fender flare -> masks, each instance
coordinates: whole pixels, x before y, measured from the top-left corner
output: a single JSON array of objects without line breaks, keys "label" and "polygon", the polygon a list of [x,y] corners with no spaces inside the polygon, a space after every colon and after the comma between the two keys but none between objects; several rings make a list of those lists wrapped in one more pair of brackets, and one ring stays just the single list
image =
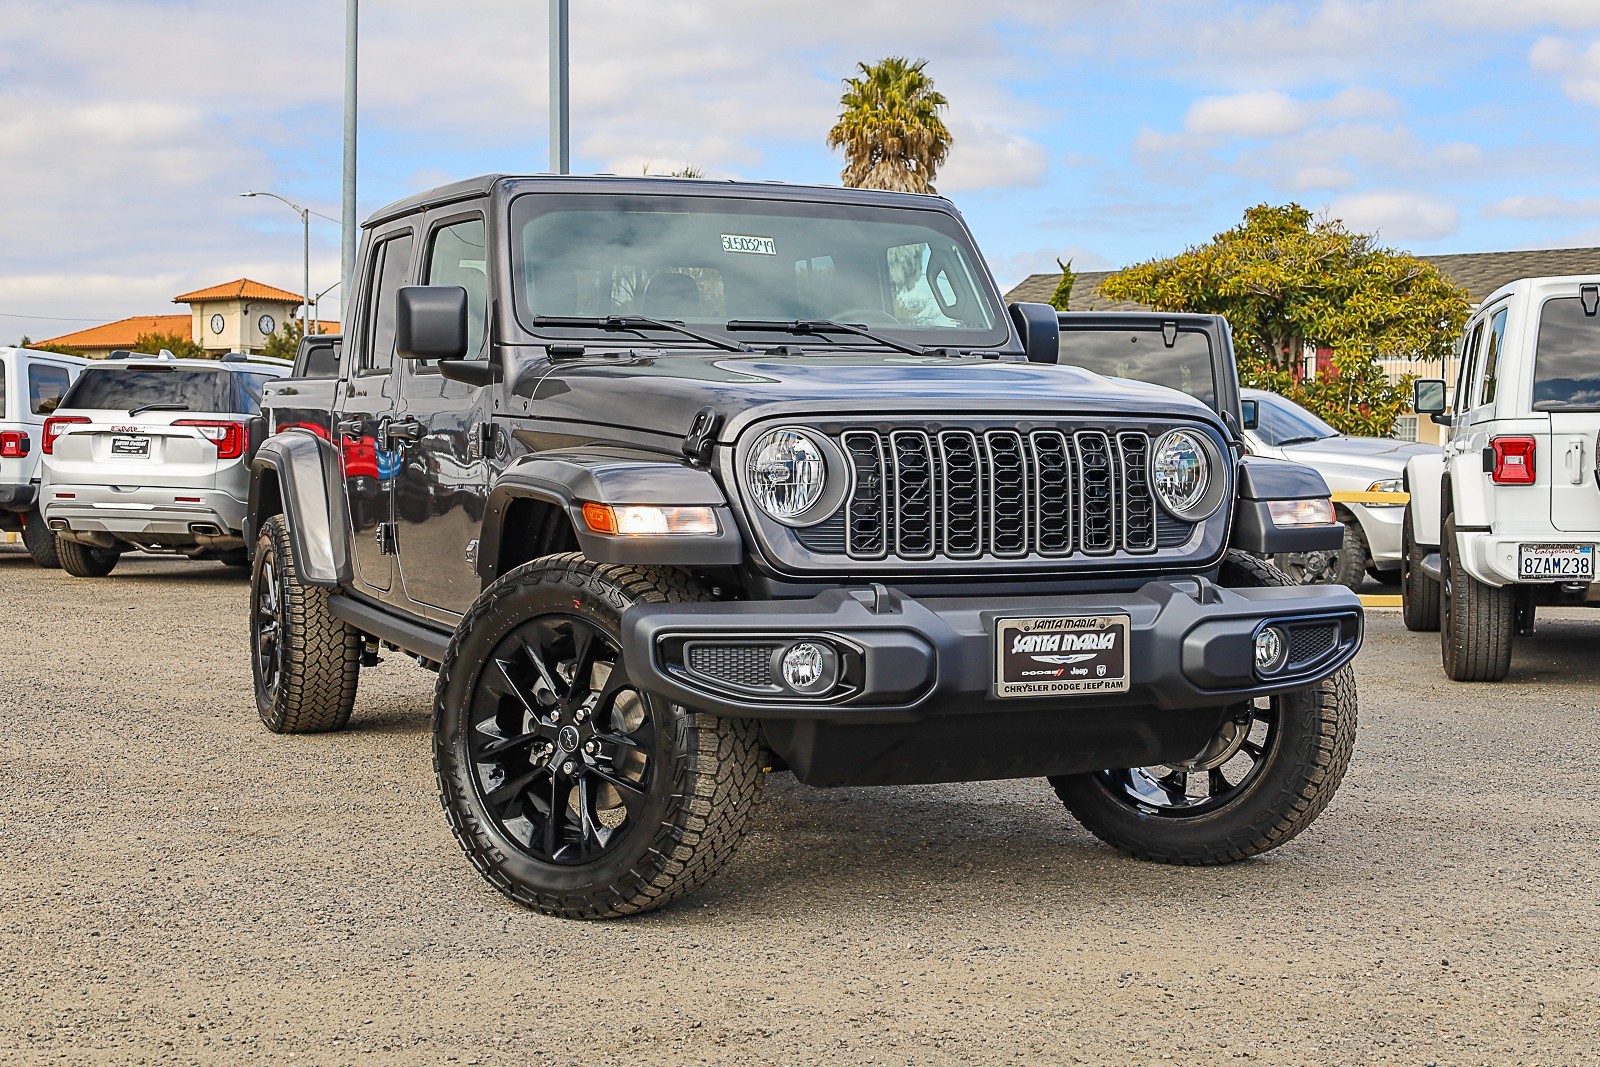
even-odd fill
[{"label": "fender flare", "polygon": [[293,430],[274,435],[260,446],[251,463],[246,542],[252,552],[261,526],[269,516],[262,511],[270,497],[264,488],[275,479],[301,581],[331,587],[348,584],[353,577],[341,459],[328,442],[310,433]]},{"label": "fender flare", "polygon": [[[598,451],[551,451],[521,459],[502,471],[488,497],[479,552],[479,573],[486,586],[499,576],[499,561],[506,519],[515,501],[531,499],[559,508],[566,513],[582,552],[594,562],[674,566],[734,566],[744,561],[743,539],[721,486],[708,470],[657,454],[617,449]],[[662,534],[614,536],[593,533],[582,518],[582,505],[587,502],[618,505],[710,506],[718,522],[718,533],[711,535]]]},{"label": "fender flare", "polygon": [[1246,456],[1237,465],[1236,495],[1237,499],[1230,542],[1232,547],[1260,555],[1290,552],[1335,551],[1343,545],[1343,524],[1338,522],[1322,526],[1302,527],[1279,527],[1272,521],[1268,505],[1271,501],[1329,497],[1327,482],[1315,469],[1295,462]]},{"label": "fender flare", "polygon": [[1408,461],[1404,473],[1404,487],[1410,495],[1408,507],[1412,524],[1412,536],[1418,546],[1437,547],[1441,541],[1442,503],[1446,458],[1442,452],[1436,455],[1415,456]]}]

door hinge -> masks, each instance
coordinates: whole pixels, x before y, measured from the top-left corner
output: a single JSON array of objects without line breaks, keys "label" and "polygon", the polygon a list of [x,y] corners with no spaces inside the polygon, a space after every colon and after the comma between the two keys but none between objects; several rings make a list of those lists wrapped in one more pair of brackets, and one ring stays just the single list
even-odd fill
[{"label": "door hinge", "polygon": [[375,540],[381,555],[395,555],[397,550],[397,531],[396,524],[392,522],[381,522],[376,526]]},{"label": "door hinge", "polygon": [[469,435],[468,448],[468,460],[475,460],[492,457],[495,440],[495,425],[488,420],[475,426]]}]

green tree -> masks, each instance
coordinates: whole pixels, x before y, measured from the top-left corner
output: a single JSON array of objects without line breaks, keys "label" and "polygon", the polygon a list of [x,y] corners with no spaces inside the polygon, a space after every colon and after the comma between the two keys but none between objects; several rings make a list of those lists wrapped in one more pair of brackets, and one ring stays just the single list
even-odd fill
[{"label": "green tree", "polygon": [[1049,301],[1050,305],[1059,311],[1069,311],[1070,296],[1078,274],[1072,268],[1072,260],[1063,262],[1057,257],[1056,261],[1061,270],[1061,277]]},{"label": "green tree", "polygon": [[292,318],[287,320],[271,335],[267,338],[260,355],[292,361],[297,355],[299,344],[304,332],[304,328],[300,320]]},{"label": "green tree", "polygon": [[165,348],[175,356],[181,358],[210,358],[201,346],[186,336],[175,333],[150,332],[139,334],[130,352],[156,355]]},{"label": "green tree", "polygon": [[[1211,313],[1225,315],[1233,329],[1242,383],[1287,395],[1346,432],[1383,436],[1406,406],[1410,378],[1391,384],[1376,361],[1381,358],[1442,359],[1449,353],[1470,310],[1470,297],[1434,266],[1408,254],[1378,245],[1373,236],[1355,233],[1337,219],[1318,219],[1297,203],[1280,206],[1261,204],[1246,211],[1243,223],[1177,256],[1140,263],[1111,275],[1099,287],[1106,296],[1137,301],[1160,310]],[[1308,347],[1330,350],[1332,367],[1325,374],[1306,381],[1301,372],[1301,356]]]},{"label": "green tree", "polygon": [[68,346],[44,342],[33,342],[27,335],[23,335],[15,347],[68,355],[82,356],[82,350]]},{"label": "green tree", "polygon": [[937,168],[945,163],[953,138],[939,115],[949,105],[925,71],[926,59],[912,62],[902,57],[888,57],[875,64],[858,63],[860,77],[844,78],[840,117],[827,136],[829,148],[843,148],[846,162],[841,176],[846,186],[926,193],[933,193]]}]

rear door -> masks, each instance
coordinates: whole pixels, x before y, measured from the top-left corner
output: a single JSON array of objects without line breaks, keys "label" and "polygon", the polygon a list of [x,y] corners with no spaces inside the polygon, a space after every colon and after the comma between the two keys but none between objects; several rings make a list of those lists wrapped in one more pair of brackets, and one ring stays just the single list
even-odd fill
[{"label": "rear door", "polygon": [[1552,525],[1559,530],[1594,534],[1600,531],[1600,488],[1596,481],[1597,451],[1600,447],[1600,314],[1587,314],[1579,295],[1549,297],[1538,309],[1538,323],[1535,333],[1532,402],[1534,412],[1548,412],[1550,431],[1549,467],[1552,485],[1550,511]]}]

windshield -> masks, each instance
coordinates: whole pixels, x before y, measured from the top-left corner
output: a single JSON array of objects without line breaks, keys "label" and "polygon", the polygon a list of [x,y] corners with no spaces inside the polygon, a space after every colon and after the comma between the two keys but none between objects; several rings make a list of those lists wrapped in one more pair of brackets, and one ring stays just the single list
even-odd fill
[{"label": "windshield", "polygon": [[149,404],[174,405],[174,409],[205,412],[229,412],[233,410],[229,373],[222,371],[155,366],[120,369],[91,367],[85,370],[72,385],[62,403],[61,408],[100,409],[127,411]]},{"label": "windshield", "polygon": [[1177,389],[1215,408],[1212,353],[1209,339],[1203,332],[1180,330],[1171,349],[1166,346],[1160,329],[1119,328],[1114,330],[1062,328],[1060,335],[1061,361],[1104,375],[1124,378]]},{"label": "windshield", "polygon": [[1579,297],[1564,297],[1547,300],[1543,305],[1537,339],[1532,409],[1539,411],[1600,411],[1600,315],[1585,315]]},{"label": "windshield", "polygon": [[[563,338],[616,339],[618,334],[591,324],[537,322],[539,318],[631,316],[677,321],[721,334],[729,321],[772,323],[771,330],[739,329],[737,341],[796,343],[795,335],[779,327],[796,320],[839,321],[922,346],[1001,345],[1009,335],[1000,305],[958,220],[943,211],[707,196],[527,194],[512,202],[513,274],[518,318],[535,333]],[[807,347],[872,344],[853,334],[833,333],[804,337]],[[640,326],[636,333],[663,347],[693,341],[671,331]]]},{"label": "windshield", "polygon": [[1292,444],[1309,442],[1339,436],[1339,431],[1309,411],[1291,401],[1275,395],[1254,394],[1254,398],[1258,400],[1258,424],[1254,432],[1267,444],[1276,447]]}]

